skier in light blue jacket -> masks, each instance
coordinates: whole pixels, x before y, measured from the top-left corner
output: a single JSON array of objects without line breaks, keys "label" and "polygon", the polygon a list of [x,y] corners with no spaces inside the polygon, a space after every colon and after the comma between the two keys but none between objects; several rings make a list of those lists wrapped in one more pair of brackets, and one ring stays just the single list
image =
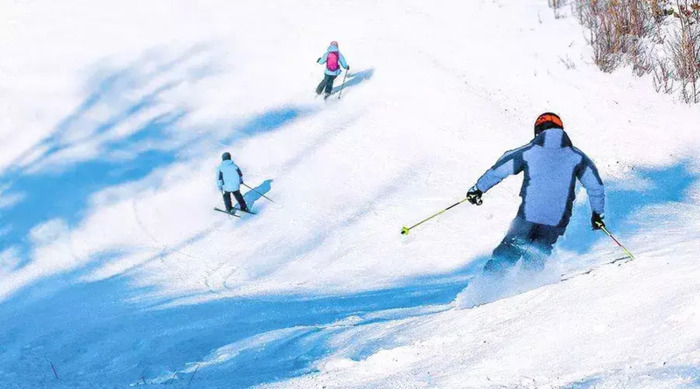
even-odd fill
[{"label": "skier in light blue jacket", "polygon": [[317,95],[320,95],[325,90],[324,100],[330,95],[333,88],[333,83],[337,76],[341,74],[343,68],[347,70],[350,68],[345,59],[338,49],[338,44],[336,41],[332,41],[326,52],[322,57],[318,58],[317,63],[326,65],[325,67],[324,78],[318,86],[316,90]]},{"label": "skier in light blue jacket", "polygon": [[483,268],[486,273],[502,274],[504,270],[518,262],[522,258],[522,265],[526,268],[538,270],[543,268],[546,257],[550,254],[559,236],[563,235],[569,222],[575,197],[576,180],[579,180],[587,191],[592,212],[591,223],[594,230],[605,226],[603,221],[605,201],[604,185],[593,162],[582,152],[573,146],[558,115],[548,112],[539,116],[535,124],[535,138],[525,146],[506,152],[491,169],[487,171],[467,193],[468,200],[473,204],[481,204],[481,195],[510,175],[524,172],[524,179],[520,193],[522,200],[518,213],[504,239],[493,252],[492,257]]},{"label": "skier in light blue jacket", "polygon": [[217,170],[217,187],[222,194],[227,212],[233,212],[234,210],[230,196],[232,193],[239,205],[241,210],[245,212],[250,212],[244,198],[240,191],[240,186],[243,182],[241,169],[232,161],[230,152],[225,152],[222,156],[222,161]]}]

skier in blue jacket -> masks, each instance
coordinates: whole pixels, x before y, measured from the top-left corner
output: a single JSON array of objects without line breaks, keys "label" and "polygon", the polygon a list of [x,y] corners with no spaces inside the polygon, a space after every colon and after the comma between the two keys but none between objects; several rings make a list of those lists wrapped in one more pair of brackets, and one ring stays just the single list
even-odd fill
[{"label": "skier in blue jacket", "polygon": [[343,55],[339,51],[337,41],[332,41],[325,54],[317,60],[317,63],[326,65],[325,70],[324,78],[316,89],[316,94],[319,95],[325,90],[325,94],[324,99],[328,98],[333,88],[333,83],[337,76],[341,74],[343,68],[349,71],[349,68]]},{"label": "skier in blue jacket", "polygon": [[250,212],[244,198],[240,191],[240,186],[243,182],[241,169],[232,161],[230,152],[225,152],[222,156],[222,161],[217,170],[217,188],[222,192],[226,211],[230,212],[234,211],[230,195],[233,194],[239,205],[241,210],[245,212]]},{"label": "skier in blue jacket", "polygon": [[558,115],[551,113],[544,113],[537,118],[535,125],[535,137],[531,142],[519,148],[506,152],[477,182],[467,193],[467,198],[471,204],[481,204],[481,195],[510,175],[524,172],[524,179],[520,193],[522,200],[518,213],[505,237],[493,252],[492,257],[485,265],[483,272],[501,274],[521,258],[523,267],[534,270],[542,270],[546,257],[550,254],[557,239],[564,234],[570,218],[575,197],[576,179],[580,181],[586,189],[592,211],[591,223],[593,229],[599,229],[605,225],[603,221],[605,200],[604,185],[593,162],[582,152],[573,146],[563,127],[563,123]]}]

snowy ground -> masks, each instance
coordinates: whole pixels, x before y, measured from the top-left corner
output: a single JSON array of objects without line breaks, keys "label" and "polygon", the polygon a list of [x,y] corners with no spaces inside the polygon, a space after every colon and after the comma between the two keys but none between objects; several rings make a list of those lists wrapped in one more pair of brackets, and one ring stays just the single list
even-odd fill
[{"label": "snowy ground", "polygon": [[[700,387],[700,134],[700,110],[653,92],[651,78],[635,78],[627,68],[607,75],[594,68],[582,29],[572,17],[556,20],[544,0],[285,2],[48,1],[0,1],[0,388],[126,387],[144,385],[202,388],[268,385],[285,387]],[[504,233],[518,206],[519,178],[506,180],[487,194],[480,208],[464,205],[402,238],[398,230],[456,201],[501,154],[530,140],[534,118],[547,109],[561,114],[572,141],[596,162],[608,187],[608,226],[638,257],[635,262],[607,267],[562,283],[542,286],[518,282],[517,287],[533,290],[472,309],[453,309],[451,303],[474,277]],[[580,194],[572,223],[553,258],[547,275],[579,271],[622,255],[603,235],[590,232],[585,194]],[[230,150],[249,184],[276,201],[271,203],[251,192],[245,196],[259,215],[235,220],[211,210],[222,203],[213,180],[221,152]],[[315,100],[313,90],[323,74],[314,61],[334,39],[352,67],[341,100]]]}]

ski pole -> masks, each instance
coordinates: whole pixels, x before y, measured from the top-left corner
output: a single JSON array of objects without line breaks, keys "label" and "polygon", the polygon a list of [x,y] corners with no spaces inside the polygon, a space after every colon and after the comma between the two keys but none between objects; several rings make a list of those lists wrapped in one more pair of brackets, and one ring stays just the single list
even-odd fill
[{"label": "ski pole", "polygon": [[469,199],[467,198],[464,199],[429,217],[410,227],[402,227],[401,232],[402,235],[408,235],[411,229],[412,229],[430,220],[459,205],[463,203]]},{"label": "ski pole", "polygon": [[631,252],[614,237],[607,229],[604,225],[599,225],[602,231],[610,237],[625,253],[630,259],[635,259]]},{"label": "ski pole", "polygon": [[344,86],[348,71],[346,69],[344,76],[343,81],[340,88],[338,100],[340,100]]},{"label": "ski pole", "polygon": [[241,184],[248,188],[252,191],[266,199],[273,203],[274,203],[274,201],[268,197],[263,194],[259,192],[253,188],[244,183]]}]

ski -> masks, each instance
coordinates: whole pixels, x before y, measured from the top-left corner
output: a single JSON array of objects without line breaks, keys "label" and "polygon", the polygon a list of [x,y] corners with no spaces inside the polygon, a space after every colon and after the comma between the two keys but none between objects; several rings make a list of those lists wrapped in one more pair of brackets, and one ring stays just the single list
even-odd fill
[{"label": "ski", "polygon": [[258,214],[256,212],[248,211],[241,210],[240,208],[234,208],[234,211],[238,211],[246,213],[253,215],[254,215]]},{"label": "ski", "polygon": [[239,218],[240,218],[240,216],[235,214],[235,209],[233,213],[229,212],[226,211],[215,207],[214,210],[220,212]]},{"label": "ski", "polygon": [[626,256],[624,257],[618,258],[608,262],[603,263],[594,267],[592,267],[584,271],[574,273],[562,274],[561,277],[561,282],[569,280],[578,276],[585,275],[589,274],[596,270],[608,265],[617,264],[619,266],[632,260],[632,259]]}]

